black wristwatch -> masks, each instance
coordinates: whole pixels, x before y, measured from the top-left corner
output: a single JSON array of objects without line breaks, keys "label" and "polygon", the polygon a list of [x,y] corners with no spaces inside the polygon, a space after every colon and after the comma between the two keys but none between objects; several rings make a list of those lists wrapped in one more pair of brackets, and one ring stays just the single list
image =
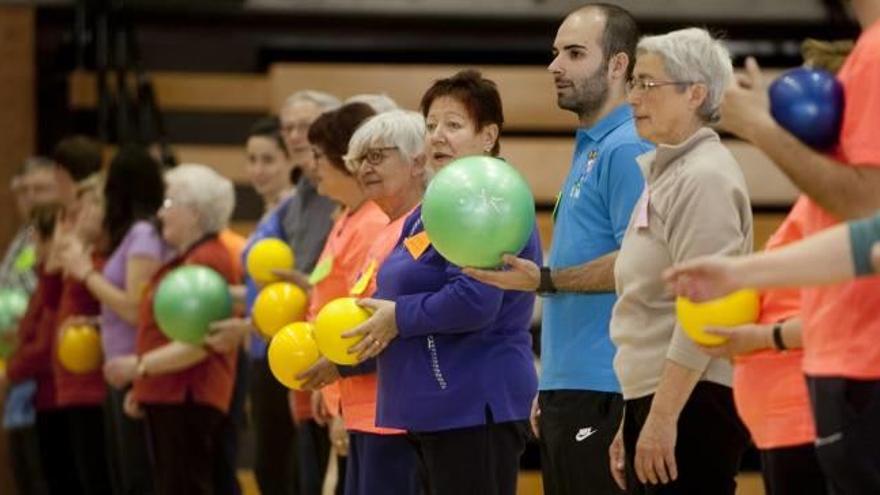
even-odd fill
[{"label": "black wristwatch", "polygon": [[539,285],[536,291],[541,294],[552,294],[557,292],[557,289],[554,284],[552,279],[550,267],[542,266],[540,269],[540,280]]},{"label": "black wristwatch", "polygon": [[775,348],[779,351],[783,351],[787,350],[782,337],[783,322],[778,322],[773,325],[772,330],[772,336]]}]

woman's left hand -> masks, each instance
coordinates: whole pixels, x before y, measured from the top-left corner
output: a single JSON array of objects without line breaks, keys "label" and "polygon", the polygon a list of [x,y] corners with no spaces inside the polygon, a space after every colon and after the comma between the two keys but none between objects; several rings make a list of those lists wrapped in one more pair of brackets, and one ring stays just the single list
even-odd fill
[{"label": "woman's left hand", "polygon": [[772,325],[748,324],[743,326],[731,327],[708,328],[704,331],[708,334],[727,338],[725,342],[716,346],[700,345],[701,350],[710,356],[732,358],[739,355],[748,354],[756,351],[773,348],[772,337]]},{"label": "woman's left hand", "polygon": [[636,447],[634,466],[638,480],[644,484],[666,484],[677,479],[677,468],[675,456],[675,449],[677,433],[677,419],[670,416],[658,413],[651,409],[639,435]]},{"label": "woman's left hand", "polygon": [[366,322],[343,334],[342,337],[358,337],[363,336],[362,340],[349,348],[349,353],[357,355],[357,359],[361,362],[374,357],[381,353],[398,334],[398,329],[396,323],[396,304],[392,301],[369,298],[358,300],[358,305],[374,312]]},{"label": "woman's left hand", "polygon": [[125,413],[130,417],[134,419],[140,419],[144,417],[144,413],[140,405],[134,396],[134,390],[129,390],[126,394],[124,398],[123,408]]},{"label": "woman's left hand", "polygon": [[83,281],[94,269],[92,261],[85,246],[79,238],[75,237],[71,237],[59,247],[58,256],[59,261],[65,272],[77,280]]},{"label": "woman's left hand", "polygon": [[111,359],[104,366],[104,374],[106,381],[116,388],[121,389],[133,381],[137,374],[137,355],[126,355]]}]

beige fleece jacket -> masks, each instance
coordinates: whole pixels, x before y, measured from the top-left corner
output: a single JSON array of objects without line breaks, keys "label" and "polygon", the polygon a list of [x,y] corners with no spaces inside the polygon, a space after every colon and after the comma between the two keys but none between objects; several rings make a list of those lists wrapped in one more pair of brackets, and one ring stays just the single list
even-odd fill
[{"label": "beige fleece jacket", "polygon": [[643,397],[656,392],[666,359],[690,369],[703,372],[701,379],[731,386],[732,368],[728,359],[712,358],[702,352],[687,336],[677,322],[674,296],[668,293],[661,276],[665,269],[688,259],[710,254],[743,255],[752,250],[752,213],[745,180],[735,159],[713,130],[703,127],[681,144],[674,146],[660,145],[654,150],[637,158],[647,182],[645,192],[634,210],[615,265],[616,290],[618,295],[610,326],[611,337],[617,347],[614,365],[625,400]]}]

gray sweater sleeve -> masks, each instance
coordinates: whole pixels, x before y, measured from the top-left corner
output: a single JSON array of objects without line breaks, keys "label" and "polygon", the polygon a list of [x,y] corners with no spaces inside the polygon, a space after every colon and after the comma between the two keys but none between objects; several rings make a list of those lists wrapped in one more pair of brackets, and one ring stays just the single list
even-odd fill
[{"label": "gray sweater sleeve", "polygon": [[856,276],[863,276],[875,273],[871,261],[871,250],[874,244],[880,241],[880,212],[872,217],[848,223],[851,245],[852,257]]}]

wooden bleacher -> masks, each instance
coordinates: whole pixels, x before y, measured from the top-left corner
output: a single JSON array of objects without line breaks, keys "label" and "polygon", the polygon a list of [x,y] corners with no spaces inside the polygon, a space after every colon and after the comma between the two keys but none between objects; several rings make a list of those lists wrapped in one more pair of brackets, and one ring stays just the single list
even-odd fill
[{"label": "wooden bleacher", "polygon": [[[306,88],[326,91],[344,98],[359,93],[386,93],[406,108],[416,108],[424,90],[434,80],[453,73],[463,67],[447,65],[404,65],[293,63],[273,65],[267,74],[203,73],[162,72],[153,75],[160,107],[165,111],[214,112],[243,112],[266,115],[278,108],[290,93]],[[551,205],[569,167],[576,121],[573,114],[558,109],[551,77],[543,67],[494,66],[482,68],[483,74],[497,82],[505,107],[505,135],[502,141],[502,155],[521,171],[531,186],[537,203],[546,208]],[[737,139],[726,139],[725,143],[734,154],[742,167],[756,212],[755,225],[756,248],[760,247],[785,215],[775,212],[794,201],[797,191],[760,150]],[[218,145],[176,143],[175,147],[182,162],[197,162],[211,165],[237,183],[245,184],[243,147],[241,143]],[[70,76],[70,103],[72,108],[87,109],[96,107],[95,79],[91,73],[76,72]],[[540,211],[539,224],[546,245],[552,228],[547,211]],[[251,223],[237,219],[236,227],[246,230]]]}]

